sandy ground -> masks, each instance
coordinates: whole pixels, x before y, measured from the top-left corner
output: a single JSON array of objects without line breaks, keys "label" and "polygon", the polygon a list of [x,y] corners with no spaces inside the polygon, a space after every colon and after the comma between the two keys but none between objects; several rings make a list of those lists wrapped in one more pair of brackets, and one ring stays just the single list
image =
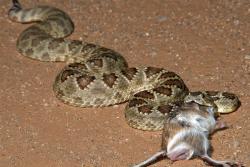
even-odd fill
[{"label": "sandy ground", "polygon": [[[21,0],[23,6],[33,6],[37,4],[44,4],[56,6],[66,11],[72,16],[76,26],[76,30],[70,38],[75,39],[81,39],[115,49],[125,56],[131,66],[147,65],[161,67],[174,71],[182,76],[188,86],[192,90],[221,90],[237,93],[243,105],[234,113],[222,116],[232,127],[213,136],[211,142],[214,149],[212,156],[217,159],[230,159],[244,162],[246,166],[250,166],[250,59],[250,4],[248,0],[217,1],[205,0],[201,1],[189,0],[169,1],[165,0],[146,0],[142,1],[126,0],[50,0]],[[28,59],[20,55],[16,50],[15,46],[16,40],[21,31],[28,26],[10,22],[7,18],[7,11],[10,5],[10,0],[0,0],[0,20],[1,24],[0,41],[0,167],[124,167],[139,162],[159,150],[161,141],[161,132],[143,132],[129,127],[124,120],[124,104],[115,107],[97,108],[80,108],[68,106],[57,100],[53,93],[52,86],[55,77],[65,63],[45,63]],[[200,167],[205,166],[201,159],[176,162],[172,164],[165,160],[151,166],[160,167],[166,166],[181,167]]]}]

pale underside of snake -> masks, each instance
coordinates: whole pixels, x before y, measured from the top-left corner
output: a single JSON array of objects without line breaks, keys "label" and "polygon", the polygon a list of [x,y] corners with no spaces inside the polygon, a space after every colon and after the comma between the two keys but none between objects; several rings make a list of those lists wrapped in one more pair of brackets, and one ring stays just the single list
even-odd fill
[{"label": "pale underside of snake", "polygon": [[164,120],[174,114],[172,109],[176,106],[190,101],[194,101],[202,105],[212,106],[218,109],[218,113],[227,113],[235,111],[240,105],[238,97],[231,93],[215,91],[190,92],[181,78],[175,73],[162,68],[150,67],[129,68],[125,59],[117,52],[113,50],[93,44],[81,41],[64,39],[73,32],[74,26],[69,16],[61,10],[50,6],[38,6],[27,9],[23,9],[17,0],[13,0],[13,5],[9,11],[9,18],[13,21],[24,23],[36,22],[34,24],[23,31],[20,35],[17,42],[17,49],[23,55],[30,58],[42,61],[49,61],[53,62],[64,61],[69,64],[58,74],[55,80],[53,88],[57,98],[70,105],[82,107],[97,107],[114,105],[128,101],[125,111],[125,117],[127,122],[131,127],[143,130],[161,130],[163,127]]}]

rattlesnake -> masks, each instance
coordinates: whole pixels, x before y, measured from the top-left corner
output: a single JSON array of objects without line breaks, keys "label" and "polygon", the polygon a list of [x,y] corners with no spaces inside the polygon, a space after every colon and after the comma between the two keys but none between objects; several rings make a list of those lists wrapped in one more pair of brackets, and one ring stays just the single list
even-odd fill
[{"label": "rattlesnake", "polygon": [[93,44],[81,41],[65,39],[65,37],[71,34],[74,29],[74,25],[69,16],[61,10],[50,6],[39,6],[28,9],[23,9],[17,0],[13,0],[13,4],[8,13],[10,20],[23,23],[37,22],[24,30],[19,37],[17,43],[17,49],[21,54],[30,58],[42,61],[54,61],[52,62],[63,61],[69,63],[58,75],[55,80],[53,88],[57,97],[64,102],[74,106],[87,107],[95,107],[108,106],[121,103],[128,101],[125,111],[125,116],[126,120],[131,127],[144,130],[159,130],[163,128],[163,123],[166,117],[172,114],[172,109],[176,106],[189,101],[195,101],[199,104],[213,106],[218,109],[218,113],[228,113],[236,110],[239,105],[239,100],[236,95],[226,92],[209,91],[201,92],[190,92],[181,78],[175,73],[162,68],[152,67],[128,67],[126,60],[117,52],[113,50]]}]

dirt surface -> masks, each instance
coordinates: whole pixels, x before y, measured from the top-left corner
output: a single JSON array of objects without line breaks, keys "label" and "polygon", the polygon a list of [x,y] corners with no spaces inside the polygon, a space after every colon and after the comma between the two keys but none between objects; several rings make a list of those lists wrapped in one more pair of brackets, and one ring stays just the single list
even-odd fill
[{"label": "dirt surface", "polygon": [[[166,68],[180,74],[191,90],[220,90],[234,92],[239,96],[242,106],[234,113],[221,116],[232,126],[228,129],[214,134],[211,141],[214,150],[212,156],[221,160],[228,159],[240,161],[250,166],[250,54],[250,5],[249,0],[214,1],[210,0],[197,1],[191,0],[167,1],[161,0],[148,1],[120,0],[34,0],[21,0],[23,6],[31,7],[37,4],[52,5],[62,9],[72,16],[76,26],[75,33],[69,38],[76,39],[81,39],[115,49],[125,56],[131,66],[147,65]],[[133,129],[126,124],[123,111],[125,104],[113,107],[99,108],[80,108],[68,106],[57,100],[53,93],[52,85],[56,75],[65,64],[61,63],[46,63],[32,60],[24,57],[17,52],[15,46],[16,40],[21,31],[28,26],[10,22],[7,17],[7,11],[10,5],[10,0],[0,0],[0,19],[1,23],[0,42],[0,167],[117,167],[125,167],[143,160],[159,150],[161,141],[161,132],[146,132]],[[166,166],[181,167],[201,167],[206,165],[200,160],[195,158],[194,160],[171,163],[167,160],[163,160],[151,166],[160,167]]]}]

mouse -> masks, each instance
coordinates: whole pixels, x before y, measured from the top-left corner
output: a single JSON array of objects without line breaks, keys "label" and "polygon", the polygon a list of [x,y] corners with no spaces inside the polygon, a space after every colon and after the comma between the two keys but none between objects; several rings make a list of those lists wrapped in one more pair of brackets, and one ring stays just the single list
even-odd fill
[{"label": "mouse", "polygon": [[212,166],[233,167],[243,167],[243,165],[239,163],[231,161],[221,161],[213,159],[209,154],[211,149],[209,141],[209,136],[213,134],[215,131],[222,130],[228,128],[226,123],[216,118],[217,113],[217,109],[213,107],[209,106],[205,106],[198,104],[194,102],[188,102],[190,103],[185,103],[180,106],[176,106],[173,110],[171,114],[166,118],[163,131],[162,138],[161,150],[157,152],[146,160],[132,167],[145,167],[150,165],[156,161],[160,159],[167,158],[172,161],[187,160],[197,157],[200,158],[207,163]]}]

